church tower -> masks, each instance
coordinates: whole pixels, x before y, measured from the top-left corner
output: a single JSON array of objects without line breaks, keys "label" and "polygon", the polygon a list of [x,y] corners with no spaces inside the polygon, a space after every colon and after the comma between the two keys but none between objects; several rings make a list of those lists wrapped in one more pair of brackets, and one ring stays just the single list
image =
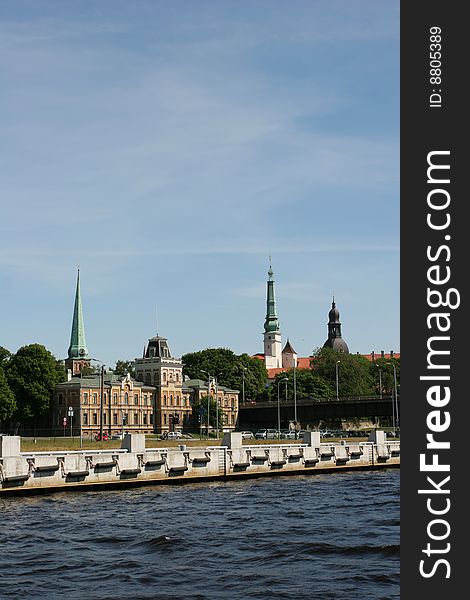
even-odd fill
[{"label": "church tower", "polygon": [[329,312],[328,333],[328,338],[323,347],[327,348],[328,347],[338,352],[348,354],[349,350],[346,342],[342,339],[341,330],[340,315],[335,303],[334,297],[333,295],[332,307]]},{"label": "church tower", "polygon": [[276,306],[273,273],[271,265],[268,272],[267,291],[267,311],[264,326],[264,354],[265,366],[267,369],[274,368],[278,368],[282,367],[281,333],[279,327],[279,322],[276,313]]},{"label": "church tower", "polygon": [[78,268],[74,308],[70,344],[68,350],[68,357],[65,361],[65,368],[71,370],[73,376],[79,374],[84,367],[90,366],[91,362],[88,356],[88,350],[86,345],[80,286],[80,273]]}]

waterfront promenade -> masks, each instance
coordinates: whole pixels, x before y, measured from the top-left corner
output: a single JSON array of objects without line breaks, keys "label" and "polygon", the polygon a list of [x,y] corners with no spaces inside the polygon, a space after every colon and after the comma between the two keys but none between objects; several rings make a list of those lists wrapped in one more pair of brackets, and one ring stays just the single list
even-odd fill
[{"label": "waterfront promenade", "polygon": [[20,438],[16,436],[0,436],[0,495],[114,488],[203,480],[234,479],[272,475],[289,475],[346,470],[378,469],[400,465],[400,441],[387,441],[383,431],[372,431],[368,442],[321,442],[319,432],[306,432],[302,443],[243,444],[241,433],[226,433],[221,445],[204,445],[192,446],[182,443],[175,447],[146,448],[145,435],[127,433],[119,449],[93,450],[22,452],[20,448]]}]

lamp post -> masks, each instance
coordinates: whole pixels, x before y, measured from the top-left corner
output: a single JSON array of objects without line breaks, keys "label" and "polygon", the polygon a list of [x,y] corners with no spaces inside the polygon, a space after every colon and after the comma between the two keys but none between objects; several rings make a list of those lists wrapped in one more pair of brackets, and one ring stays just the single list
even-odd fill
[{"label": "lamp post", "polygon": [[[293,382],[294,402],[294,424],[297,425],[297,403],[296,382],[296,365],[294,362],[293,373]],[[297,437],[297,429],[296,431],[296,439]]]},{"label": "lamp post", "polygon": [[220,438],[219,437],[219,431],[218,410],[219,403],[218,394],[218,379],[222,373],[219,373],[215,378],[215,390],[216,410],[216,439]]},{"label": "lamp post", "polygon": [[338,402],[339,400],[339,365],[341,361],[339,360],[337,360],[335,365],[336,381],[336,398]]},{"label": "lamp post", "polygon": [[247,371],[247,367],[242,367],[242,401],[244,405],[245,403],[245,372]]},{"label": "lamp post", "polygon": [[277,398],[278,426],[278,439],[280,439],[280,396],[279,387],[281,382],[285,381],[287,386],[287,384],[288,378],[287,377],[280,379],[277,383]]},{"label": "lamp post", "polygon": [[381,369],[380,365],[376,364],[376,366],[379,370],[379,392],[381,400],[383,398],[382,387],[382,382]]},{"label": "lamp post", "polygon": [[386,364],[393,367],[394,375],[394,394],[392,394],[392,424],[393,428],[394,436],[396,435],[396,419],[395,415],[396,393],[396,369],[395,365],[389,362]]},{"label": "lamp post", "polygon": [[[397,391],[397,383],[396,366],[394,362],[393,366],[394,374],[394,380],[395,400],[396,425],[398,429],[400,427],[399,422],[398,406]],[[396,437],[396,430],[395,432],[394,431]]]},{"label": "lamp post", "polygon": [[204,370],[200,370],[207,375],[208,379],[208,383],[207,402],[207,439],[209,439],[209,426],[210,422],[209,418],[210,410],[210,373]]}]

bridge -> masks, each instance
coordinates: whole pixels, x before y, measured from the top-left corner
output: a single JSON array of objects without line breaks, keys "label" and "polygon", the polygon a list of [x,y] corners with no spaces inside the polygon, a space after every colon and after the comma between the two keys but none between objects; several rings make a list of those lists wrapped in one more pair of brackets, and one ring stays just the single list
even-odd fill
[{"label": "bridge", "polygon": [[[352,397],[327,399],[303,398],[296,401],[297,419],[303,427],[309,424],[315,424],[321,421],[337,418],[347,419],[356,418],[393,417],[394,396],[381,396]],[[278,401],[251,402],[240,403],[239,410],[239,429],[254,430],[265,427],[278,429]],[[294,421],[295,409],[293,400],[280,400],[279,406],[281,429],[287,429],[290,421]],[[398,396],[396,402],[398,409],[398,418],[400,413],[400,396]]]}]

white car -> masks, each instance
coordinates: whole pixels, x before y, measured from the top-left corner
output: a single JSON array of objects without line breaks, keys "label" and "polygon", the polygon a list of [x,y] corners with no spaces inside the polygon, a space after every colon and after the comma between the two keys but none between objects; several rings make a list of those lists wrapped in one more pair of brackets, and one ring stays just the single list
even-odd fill
[{"label": "white car", "polygon": [[241,431],[242,439],[255,439],[253,432],[249,431]]},{"label": "white car", "polygon": [[160,439],[169,440],[181,439],[183,434],[179,431],[171,431],[169,432],[164,432],[160,437]]}]

